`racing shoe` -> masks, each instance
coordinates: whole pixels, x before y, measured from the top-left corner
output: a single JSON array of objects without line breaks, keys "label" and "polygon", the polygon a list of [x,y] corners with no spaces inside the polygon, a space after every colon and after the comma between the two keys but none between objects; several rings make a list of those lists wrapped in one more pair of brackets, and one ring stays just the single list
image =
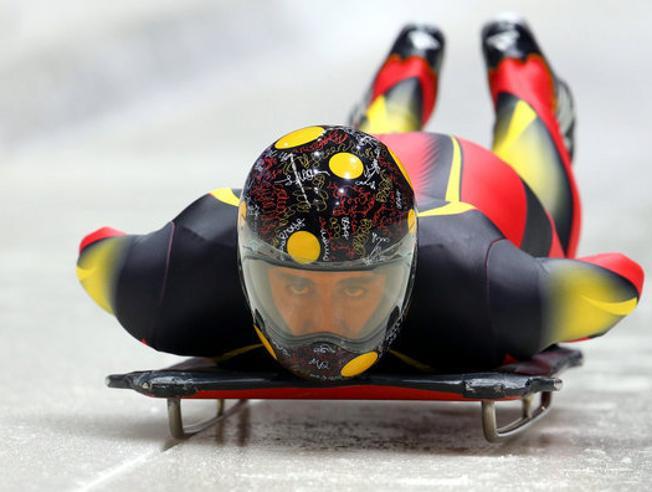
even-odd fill
[{"label": "racing shoe", "polygon": [[434,110],[436,102],[439,73],[443,58],[445,43],[444,35],[437,27],[419,24],[408,24],[401,30],[364,96],[354,109],[349,120],[350,125],[369,133],[383,133],[417,131],[423,128]]},{"label": "racing shoe", "polygon": [[[555,74],[543,53],[530,27],[523,18],[510,14],[505,14],[484,25],[481,34],[483,55],[488,72],[490,89],[495,102],[499,99],[500,93],[506,91],[519,98],[529,101],[533,98],[547,102],[558,124],[564,144],[572,160],[574,149],[575,110],[572,93],[567,83]],[[521,68],[517,71],[505,66],[502,62],[508,60],[519,60]],[[542,78],[539,70],[533,69],[536,64],[546,73]],[[553,91],[549,91],[547,82],[552,79]],[[541,94],[544,90],[550,94]]]}]

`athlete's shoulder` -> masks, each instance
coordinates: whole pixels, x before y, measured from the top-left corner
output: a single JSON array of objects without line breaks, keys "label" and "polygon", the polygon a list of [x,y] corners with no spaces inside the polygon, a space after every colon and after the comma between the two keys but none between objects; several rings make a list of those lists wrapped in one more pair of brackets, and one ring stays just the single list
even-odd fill
[{"label": "athlete's shoulder", "polygon": [[437,262],[454,263],[463,268],[475,268],[482,263],[492,243],[504,238],[503,234],[483,212],[471,204],[464,202],[447,202],[443,200],[430,200],[430,207],[418,212],[418,237],[420,258],[431,253],[438,257]]},{"label": "athlete's shoulder", "polygon": [[229,237],[235,235],[235,228],[238,208],[240,204],[240,189],[225,187],[221,187],[213,190],[194,201],[172,220],[175,228],[182,229],[209,241],[218,238],[223,238],[225,234]]},{"label": "athlete's shoulder", "polygon": [[197,218],[204,215],[213,215],[217,213],[225,213],[228,215],[232,214],[240,204],[240,189],[225,187],[221,187],[213,190],[198,198],[184,209],[178,216],[173,219],[173,222],[179,224],[187,222],[191,222]]}]

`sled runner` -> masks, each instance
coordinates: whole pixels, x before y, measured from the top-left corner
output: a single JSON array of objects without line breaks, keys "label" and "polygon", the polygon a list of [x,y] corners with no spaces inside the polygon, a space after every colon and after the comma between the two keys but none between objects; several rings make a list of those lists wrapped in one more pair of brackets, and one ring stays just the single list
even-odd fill
[{"label": "sled runner", "polygon": [[[499,442],[522,433],[546,414],[551,406],[553,392],[562,389],[562,381],[557,377],[564,369],[582,365],[582,353],[577,350],[555,346],[535,355],[532,359],[505,365],[493,371],[455,374],[394,374],[372,373],[345,382],[324,384],[303,380],[284,372],[251,372],[226,370],[217,366],[212,359],[193,358],[165,369],[134,372],[107,376],[107,386],[114,388],[132,389],[147,396],[167,399],[170,432],[176,439],[183,439],[203,430],[234,413],[250,399],[298,399],[396,400],[455,401],[480,401],[482,408],[482,425],[485,438],[491,442]],[[217,415],[206,421],[190,426],[183,424],[181,408],[181,399],[218,399]],[[522,400],[521,417],[501,427],[497,423],[496,401]],[[228,399],[239,399],[238,403],[225,412],[224,402]],[[535,406],[534,397],[540,393],[540,403]]]}]

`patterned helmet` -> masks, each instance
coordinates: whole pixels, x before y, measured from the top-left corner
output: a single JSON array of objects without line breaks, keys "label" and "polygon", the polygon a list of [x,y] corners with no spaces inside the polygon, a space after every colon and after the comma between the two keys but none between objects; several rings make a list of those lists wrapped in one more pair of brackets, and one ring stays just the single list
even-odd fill
[{"label": "patterned helmet", "polygon": [[305,128],[286,135],[264,150],[253,166],[243,189],[238,222],[239,261],[243,286],[254,320],[254,327],[264,346],[278,362],[296,375],[323,381],[340,380],[358,375],[373,365],[396,337],[407,308],[413,282],[416,259],[416,218],[414,193],[408,177],[399,160],[388,147],[372,136],[351,128],[324,125]]}]

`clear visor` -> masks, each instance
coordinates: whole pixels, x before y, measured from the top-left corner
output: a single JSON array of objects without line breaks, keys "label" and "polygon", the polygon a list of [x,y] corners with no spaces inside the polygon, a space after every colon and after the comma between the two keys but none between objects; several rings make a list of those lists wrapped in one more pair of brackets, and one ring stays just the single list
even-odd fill
[{"label": "clear visor", "polygon": [[365,261],[302,266],[279,262],[251,254],[246,255],[246,248],[241,249],[242,272],[252,311],[258,311],[263,318],[268,335],[282,345],[290,347],[315,341],[331,342],[354,352],[364,352],[376,348],[385,337],[387,328],[392,325],[404,306],[410,278],[415,244],[413,238],[406,238],[409,242],[396,249],[392,258],[378,264],[372,265]]}]

